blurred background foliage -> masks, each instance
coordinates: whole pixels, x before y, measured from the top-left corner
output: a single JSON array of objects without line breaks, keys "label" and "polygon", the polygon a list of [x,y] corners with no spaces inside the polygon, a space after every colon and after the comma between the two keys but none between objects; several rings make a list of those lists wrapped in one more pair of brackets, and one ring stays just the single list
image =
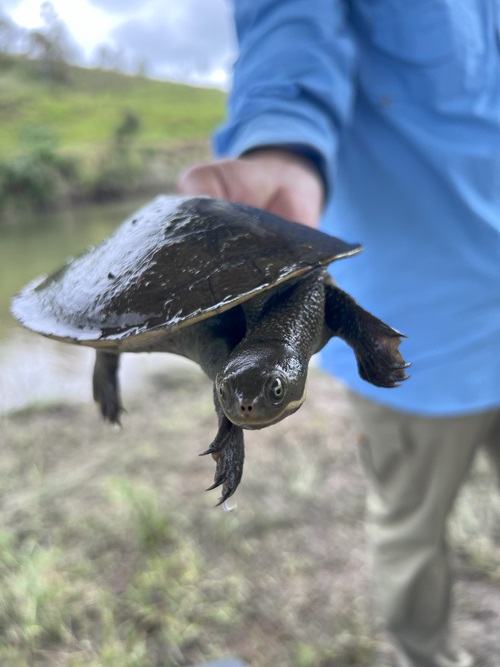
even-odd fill
[{"label": "blurred background foliage", "polygon": [[194,160],[205,159],[210,151],[208,136],[223,116],[224,94],[219,90],[198,88],[146,78],[147,68],[144,61],[137,63],[136,75],[120,72],[121,54],[104,45],[98,52],[98,67],[91,69],[74,65],[76,49],[50,3],[42,4],[42,28],[30,31],[22,30],[0,12],[0,216],[0,223],[15,222],[28,211],[41,212],[87,201],[113,199],[171,188],[180,169]]}]

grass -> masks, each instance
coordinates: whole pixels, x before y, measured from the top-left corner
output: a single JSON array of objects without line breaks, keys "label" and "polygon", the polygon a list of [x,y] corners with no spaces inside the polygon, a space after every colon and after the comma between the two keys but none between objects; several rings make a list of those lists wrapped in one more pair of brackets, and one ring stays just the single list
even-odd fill
[{"label": "grass", "polygon": [[39,77],[35,65],[24,58],[16,57],[3,62],[0,67],[0,88],[2,92],[0,104],[0,158],[9,156],[23,149],[22,136],[27,127],[43,127],[53,132],[64,150],[83,159],[92,160],[95,152],[111,139],[126,110],[138,115],[142,127],[138,140],[141,148],[159,149],[206,140],[223,115],[225,95],[218,90],[198,88],[94,69],[71,67],[70,83],[66,85],[51,85]]},{"label": "grass", "polygon": [[[297,414],[277,426],[247,435],[247,463],[235,513],[213,508],[217,492],[203,493],[213,474],[213,461],[195,456],[208,445],[216,426],[209,383],[188,365],[165,377],[154,376],[141,393],[127,393],[123,430],[115,432],[100,421],[93,406],[34,406],[1,418],[0,511],[0,664],[15,667],[178,667],[236,654],[254,667],[362,667],[391,665],[393,655],[375,617],[366,563],[363,526],[364,484],[356,459],[357,432],[340,388],[322,375],[312,374],[307,403]],[[496,667],[500,584],[498,579],[500,506],[491,502],[492,474],[481,458],[456,508],[452,533],[460,558],[459,632],[487,667]]]},{"label": "grass", "polygon": [[93,69],[70,67],[69,81],[63,85],[51,83],[40,76],[36,61],[14,56],[0,58],[0,88],[2,92],[0,103],[0,225],[19,226],[30,213],[64,210],[83,202],[118,200],[172,189],[181,171],[190,164],[208,159],[211,153],[209,137],[223,116],[225,97],[222,92]]}]

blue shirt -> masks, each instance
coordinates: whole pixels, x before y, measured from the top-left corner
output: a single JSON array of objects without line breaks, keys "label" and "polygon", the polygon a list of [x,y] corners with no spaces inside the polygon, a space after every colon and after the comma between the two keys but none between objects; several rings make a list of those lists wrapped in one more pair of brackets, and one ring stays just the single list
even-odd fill
[{"label": "blue shirt", "polygon": [[432,416],[463,414],[500,406],[500,0],[422,0],[418,2],[350,0],[237,0],[234,13],[240,48],[227,120],[214,139],[217,154],[235,156],[257,146],[283,145],[307,152],[316,161],[328,185],[329,203],[322,223],[326,231],[366,246],[363,254],[331,266],[336,281],[364,307],[408,336],[400,347],[406,359],[412,362],[411,379],[395,390],[379,389],[359,379],[352,351],[336,338],[322,351],[322,365],[358,393],[397,409]]}]

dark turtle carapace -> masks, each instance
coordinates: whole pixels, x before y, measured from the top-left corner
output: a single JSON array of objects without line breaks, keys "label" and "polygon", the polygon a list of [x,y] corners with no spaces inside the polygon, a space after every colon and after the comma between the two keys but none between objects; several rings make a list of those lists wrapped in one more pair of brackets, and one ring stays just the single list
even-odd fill
[{"label": "dark turtle carapace", "polygon": [[222,484],[222,502],[235,492],[242,475],[244,455],[243,429],[259,429],[275,423],[296,411],[304,400],[309,359],[334,336],[339,336],[353,348],[361,378],[381,387],[393,387],[405,379],[406,364],[398,350],[402,335],[360,307],[350,296],[336,286],[324,268],[333,261],[359,253],[361,247],[250,207],[204,197],[159,197],[121,225],[107,240],[66,264],[62,269],[27,286],[12,302],[12,313],[26,327],[57,340],[94,347],[97,352],[92,384],[95,398],[105,419],[118,423],[122,409],[117,374],[121,352],[171,352],[194,360],[214,382],[214,398],[219,430],[205,453],[211,453],[216,463],[214,488]]}]

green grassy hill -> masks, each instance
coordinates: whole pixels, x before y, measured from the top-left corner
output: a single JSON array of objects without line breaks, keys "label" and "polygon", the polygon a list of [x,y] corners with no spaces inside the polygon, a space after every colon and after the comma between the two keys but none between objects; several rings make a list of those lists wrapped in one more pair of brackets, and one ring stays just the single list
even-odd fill
[{"label": "green grassy hill", "polygon": [[223,115],[225,95],[219,91],[147,79],[139,76],[129,76],[114,72],[76,67],[70,67],[69,84],[51,84],[41,77],[36,63],[20,57],[0,62],[0,158],[12,155],[24,149],[22,138],[26,128],[41,127],[51,130],[59,140],[62,149],[86,156],[110,140],[125,111],[133,112],[140,119],[140,130],[137,140],[143,147],[167,147],[187,141],[206,140]]},{"label": "green grassy hill", "polygon": [[4,57],[0,61],[0,222],[17,220],[27,212],[51,211],[77,202],[120,198],[151,190],[168,189],[175,183],[178,173],[189,164],[205,159],[210,155],[210,135],[223,117],[225,97],[221,91],[165,82],[108,71],[67,66],[64,84],[51,82],[42,72],[39,61],[31,61],[24,57]]}]

